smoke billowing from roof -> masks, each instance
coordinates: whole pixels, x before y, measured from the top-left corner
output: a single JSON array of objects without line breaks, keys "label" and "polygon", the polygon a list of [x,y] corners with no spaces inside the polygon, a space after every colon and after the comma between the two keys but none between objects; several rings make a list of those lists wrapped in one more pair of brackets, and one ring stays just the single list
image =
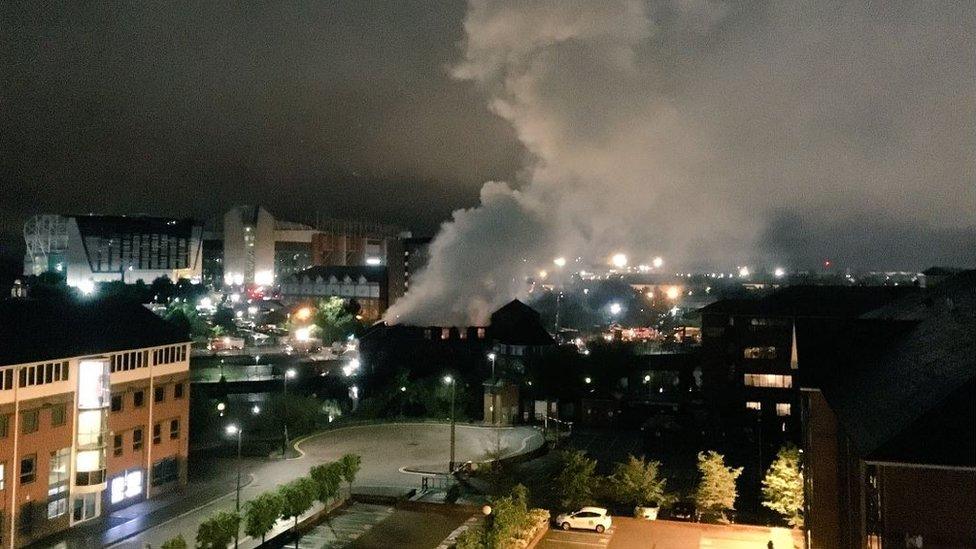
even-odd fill
[{"label": "smoke billowing from roof", "polygon": [[526,292],[524,279],[560,255],[598,261],[621,249],[640,263],[660,254],[679,267],[789,264],[801,268],[827,257],[854,267],[920,267],[928,263],[976,263],[974,164],[976,101],[971,54],[975,47],[976,11],[964,3],[862,5],[858,2],[723,3],[706,0],[574,2],[486,2],[471,0],[464,24],[463,59],[452,68],[453,76],[482,88],[492,111],[511,123],[531,157],[516,191],[504,183],[486,183],[479,208],[457,211],[432,244],[430,265],[388,315],[390,322],[467,324],[483,322],[494,308]]}]

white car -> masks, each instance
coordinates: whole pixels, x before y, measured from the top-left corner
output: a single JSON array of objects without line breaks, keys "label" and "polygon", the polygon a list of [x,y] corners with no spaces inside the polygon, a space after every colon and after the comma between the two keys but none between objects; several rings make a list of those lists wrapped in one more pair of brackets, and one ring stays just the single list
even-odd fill
[{"label": "white car", "polygon": [[563,530],[576,529],[587,529],[594,530],[598,533],[602,533],[611,527],[612,520],[606,508],[595,507],[583,507],[579,510],[571,513],[564,513],[557,516],[554,523]]}]

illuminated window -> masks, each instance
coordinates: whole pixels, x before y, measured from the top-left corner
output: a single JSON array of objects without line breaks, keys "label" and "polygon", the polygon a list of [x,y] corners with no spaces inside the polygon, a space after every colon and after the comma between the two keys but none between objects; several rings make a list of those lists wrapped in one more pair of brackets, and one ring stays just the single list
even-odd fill
[{"label": "illuminated window", "polygon": [[480,328],[477,328],[477,337],[480,339],[484,339],[486,334],[486,329],[482,327],[478,327]]},{"label": "illuminated window", "polygon": [[776,403],[776,412],[777,416],[791,416],[791,403]]},{"label": "illuminated window", "polygon": [[746,404],[746,409],[757,410],[757,411],[761,410],[761,402],[755,401],[747,401]]},{"label": "illuminated window", "polygon": [[441,331],[441,338],[442,340],[446,340],[450,338],[450,328],[442,328]]},{"label": "illuminated window", "polygon": [[747,386],[774,388],[792,388],[792,376],[788,375],[770,374],[747,374],[744,374],[744,384]]},{"label": "illuminated window", "polygon": [[6,463],[0,462],[0,491],[4,490],[5,488],[5,467]]},{"label": "illuminated window", "polygon": [[128,498],[139,496],[143,490],[143,475],[141,470],[136,470],[132,471],[128,471],[117,477],[112,480],[110,486],[110,501],[114,504]]},{"label": "illuminated window", "polygon": [[775,359],[777,355],[776,347],[770,346],[765,347],[748,347],[743,350],[743,356],[747,359]]}]

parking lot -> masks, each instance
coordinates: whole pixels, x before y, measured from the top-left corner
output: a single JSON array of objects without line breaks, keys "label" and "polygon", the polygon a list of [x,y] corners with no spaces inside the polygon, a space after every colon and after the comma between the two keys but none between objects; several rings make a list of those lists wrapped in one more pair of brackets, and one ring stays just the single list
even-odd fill
[{"label": "parking lot", "polygon": [[603,534],[580,530],[563,531],[554,529],[549,531],[537,546],[541,549],[703,549],[766,549],[771,541],[774,549],[791,549],[803,547],[802,533],[798,530],[742,525],[719,525],[678,522],[661,520],[647,521],[614,516],[612,527]]},{"label": "parking lot", "polygon": [[616,531],[616,524],[608,530],[601,534],[595,532],[580,530],[574,530],[564,531],[556,529],[551,529],[540,542],[537,547],[540,549],[564,549],[575,548],[579,549],[592,548],[607,548]]}]

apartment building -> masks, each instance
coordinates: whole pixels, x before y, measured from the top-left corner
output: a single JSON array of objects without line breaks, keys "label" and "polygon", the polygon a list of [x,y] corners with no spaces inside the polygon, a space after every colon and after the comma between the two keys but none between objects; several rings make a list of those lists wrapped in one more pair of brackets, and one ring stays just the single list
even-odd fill
[{"label": "apartment building", "polygon": [[189,338],[142,306],[111,300],[76,302],[16,298],[0,301],[0,547],[24,547],[42,538],[177,487],[185,482],[189,416]]}]

